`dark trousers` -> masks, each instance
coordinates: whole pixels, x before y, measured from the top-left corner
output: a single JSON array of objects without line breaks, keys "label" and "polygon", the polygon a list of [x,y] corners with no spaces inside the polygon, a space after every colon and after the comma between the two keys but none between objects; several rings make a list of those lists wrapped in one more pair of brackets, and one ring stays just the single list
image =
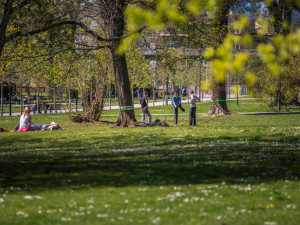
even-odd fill
[{"label": "dark trousers", "polygon": [[196,107],[192,107],[191,109],[190,107],[189,116],[189,125],[191,125],[195,126],[196,124]]},{"label": "dark trousers", "polygon": [[151,115],[149,111],[148,107],[144,107],[142,110],[142,122],[145,122],[145,115],[149,116],[148,117],[148,123],[151,123]]},{"label": "dark trousers", "polygon": [[45,113],[47,113],[47,110],[50,110],[50,114],[52,109],[50,104],[46,103],[45,106],[44,114]]},{"label": "dark trousers", "polygon": [[175,125],[177,125],[178,119],[178,107],[173,107],[174,111],[174,121]]}]

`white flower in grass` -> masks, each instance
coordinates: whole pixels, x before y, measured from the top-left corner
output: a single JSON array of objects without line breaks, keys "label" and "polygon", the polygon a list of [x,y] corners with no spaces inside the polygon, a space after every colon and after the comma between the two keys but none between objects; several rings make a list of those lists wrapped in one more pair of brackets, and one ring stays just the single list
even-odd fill
[{"label": "white flower in grass", "polygon": [[38,199],[44,199],[40,196],[33,196],[33,198]]},{"label": "white flower in grass", "polygon": [[92,198],[88,200],[87,203],[94,204],[94,198]]},{"label": "white flower in grass", "polygon": [[97,217],[102,218],[107,218],[108,216],[108,214],[97,214]]},{"label": "white flower in grass", "polygon": [[188,203],[189,202],[189,198],[185,198],[183,201],[183,202]]},{"label": "white flower in grass", "polygon": [[240,212],[242,213],[244,213],[248,210],[245,209],[241,209]]},{"label": "white flower in grass", "polygon": [[285,207],[288,208],[296,209],[296,205],[294,204],[290,204]]},{"label": "white flower in grass", "polygon": [[33,198],[33,197],[29,195],[27,195],[23,197],[25,198],[23,199],[32,200]]},{"label": "white flower in grass", "polygon": [[71,218],[67,217],[68,218],[62,217],[61,220],[64,221],[71,221]]},{"label": "white flower in grass", "polygon": [[18,216],[22,216],[26,218],[27,216],[28,218],[28,214],[22,211],[19,211],[15,214]]},{"label": "white flower in grass", "polygon": [[3,203],[4,201],[4,199],[2,198],[0,198],[0,203]]},{"label": "white flower in grass", "polygon": [[220,216],[218,216],[217,219],[219,220],[223,217]]},{"label": "white flower in grass", "polygon": [[277,222],[272,222],[266,221],[268,222],[264,222],[264,225],[277,225]]},{"label": "white flower in grass", "polygon": [[160,224],[161,219],[159,218],[161,217],[158,217],[152,220],[153,225],[154,224]]}]

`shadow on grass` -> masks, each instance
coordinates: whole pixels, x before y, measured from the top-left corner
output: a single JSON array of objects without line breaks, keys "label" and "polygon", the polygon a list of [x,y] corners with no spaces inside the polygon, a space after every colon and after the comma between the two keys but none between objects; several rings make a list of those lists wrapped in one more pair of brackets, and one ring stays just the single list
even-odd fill
[{"label": "shadow on grass", "polygon": [[171,138],[165,134],[147,134],[145,138],[120,136],[93,138],[88,138],[74,142],[68,139],[63,142],[54,142],[51,146],[43,145],[32,151],[29,143],[43,143],[43,138],[29,138],[25,136],[12,137],[6,136],[5,144],[17,142],[21,149],[6,148],[6,150],[0,150],[1,155],[0,162],[0,187],[7,188],[12,186],[37,190],[62,187],[83,188],[90,186],[113,186],[117,187],[141,185],[180,185],[223,182],[230,183],[248,183],[252,184],[286,179],[293,180],[300,176],[300,153],[297,149],[299,139],[297,137],[288,139],[288,145],[285,138],[276,135],[270,136],[266,139],[245,136],[241,137],[227,136],[215,138],[194,138],[188,135],[184,138]]}]

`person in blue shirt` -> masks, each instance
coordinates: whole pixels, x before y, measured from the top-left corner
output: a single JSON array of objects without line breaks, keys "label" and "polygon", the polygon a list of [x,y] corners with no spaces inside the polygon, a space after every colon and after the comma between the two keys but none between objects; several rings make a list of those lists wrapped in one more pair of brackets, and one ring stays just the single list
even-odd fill
[{"label": "person in blue shirt", "polygon": [[178,97],[178,91],[176,91],[175,90],[174,95],[172,98],[172,104],[174,111],[174,121],[175,125],[177,125],[178,119],[178,108],[180,108],[184,113],[185,109],[182,107],[181,103],[181,99],[179,95]]}]

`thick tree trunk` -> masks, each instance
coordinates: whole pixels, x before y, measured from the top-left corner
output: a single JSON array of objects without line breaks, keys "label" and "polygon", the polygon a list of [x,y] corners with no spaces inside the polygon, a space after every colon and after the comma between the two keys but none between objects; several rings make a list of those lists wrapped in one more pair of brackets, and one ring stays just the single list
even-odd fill
[{"label": "thick tree trunk", "polygon": [[[224,82],[216,82],[214,78],[214,74],[212,74],[212,100],[211,107],[208,113],[210,115],[230,114],[230,110],[229,112],[226,101],[226,93],[225,76],[224,78]],[[231,6],[234,2],[234,0],[221,0],[220,3],[216,13],[216,19],[215,21],[216,25],[219,29],[219,36],[217,44],[215,47],[219,47],[223,42],[225,38],[228,33],[228,16],[229,10]]]},{"label": "thick tree trunk", "polygon": [[223,83],[217,83],[213,77],[212,75],[212,101],[210,109],[208,113],[208,115],[214,115],[227,114],[231,114],[227,106],[226,99],[226,86],[225,82]]},{"label": "thick tree trunk", "polygon": [[125,109],[123,108],[126,107],[132,107],[133,105],[131,92],[130,87],[130,83],[129,79],[125,54],[119,55],[116,53],[116,49],[113,49],[112,52],[113,65],[115,77],[116,87],[117,92],[118,96],[118,103],[119,107],[124,109],[119,111],[119,117],[115,125],[117,127],[131,127],[135,126],[136,120],[134,110],[133,108]]},{"label": "thick tree trunk", "polygon": [[115,86],[118,97],[118,104],[120,108],[119,113],[119,117],[116,122],[115,127],[132,127],[136,125],[136,120],[134,111],[129,79],[127,66],[125,54],[118,54],[117,49],[120,43],[120,37],[124,36],[125,26],[125,21],[124,10],[128,5],[128,1],[120,0],[116,0],[114,1],[99,1],[100,6],[101,4],[100,10],[103,15],[105,25],[109,28],[108,32],[111,39],[115,39],[110,42],[110,48],[112,56],[116,87]]}]

